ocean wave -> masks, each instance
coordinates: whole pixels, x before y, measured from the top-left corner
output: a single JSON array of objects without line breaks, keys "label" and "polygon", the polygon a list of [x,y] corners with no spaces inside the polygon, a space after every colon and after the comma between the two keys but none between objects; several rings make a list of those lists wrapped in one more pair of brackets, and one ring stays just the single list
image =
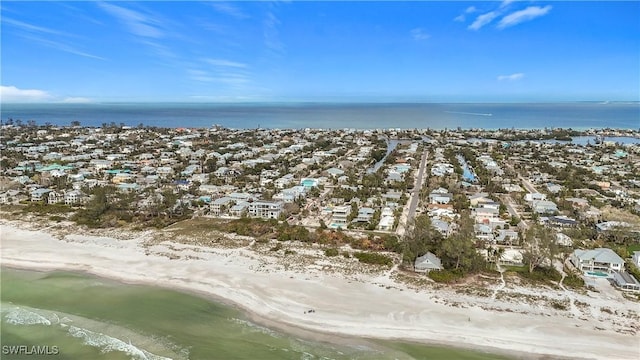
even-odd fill
[{"label": "ocean wave", "polygon": [[115,351],[123,352],[130,356],[135,360],[172,360],[172,359],[151,353],[132,344],[110,336],[74,326],[69,326],[68,333],[74,337],[82,339],[85,344],[91,346],[99,348],[104,353]]},{"label": "ocean wave", "polygon": [[7,314],[6,313],[5,318],[6,322],[12,325],[46,325],[48,326],[52,324],[50,320],[43,316],[32,311],[27,310],[19,307],[14,307],[6,310]]},{"label": "ocean wave", "polygon": [[[62,313],[58,314],[48,310],[36,309],[25,307],[21,307],[10,304],[3,303],[0,312],[3,316],[6,323],[13,325],[58,325],[60,329],[66,330],[68,334],[76,338],[82,339],[83,343],[86,345],[98,348],[104,353],[115,351],[122,352],[130,356],[132,360],[173,360],[172,358],[160,356],[132,344],[131,341],[127,342],[117,338],[102,333],[78,326],[71,325],[71,323],[93,324],[93,328],[102,327],[108,324],[99,323],[93,320]],[[152,339],[155,344],[167,349],[172,349],[172,352],[177,354],[179,359],[189,359],[189,350],[172,343],[166,339],[153,337]],[[132,332],[130,335],[136,337],[141,335]]]},{"label": "ocean wave", "polygon": [[230,321],[237,324],[242,325],[244,330],[245,328],[251,332],[259,332],[270,336],[276,338],[281,338],[281,335],[274,331],[265,327],[256,324],[249,321],[244,320],[235,318],[231,318]]}]

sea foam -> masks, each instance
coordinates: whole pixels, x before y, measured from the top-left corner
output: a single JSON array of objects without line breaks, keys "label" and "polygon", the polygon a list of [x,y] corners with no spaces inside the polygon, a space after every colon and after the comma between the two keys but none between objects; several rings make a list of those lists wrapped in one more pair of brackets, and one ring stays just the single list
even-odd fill
[{"label": "sea foam", "polygon": [[117,351],[125,353],[135,360],[172,360],[172,359],[151,353],[143,349],[141,349],[131,344],[110,336],[74,326],[69,326],[68,333],[74,337],[82,339],[85,344],[99,348],[104,353],[113,351]]}]

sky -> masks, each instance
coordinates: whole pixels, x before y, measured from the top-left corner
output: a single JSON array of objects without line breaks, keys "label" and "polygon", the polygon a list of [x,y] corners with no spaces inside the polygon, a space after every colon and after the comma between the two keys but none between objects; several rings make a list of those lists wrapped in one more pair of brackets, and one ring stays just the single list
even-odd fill
[{"label": "sky", "polygon": [[5,103],[22,102],[242,102],[325,101],[492,102],[578,101],[640,101],[640,1],[491,1],[469,2],[456,1],[368,2],[357,1],[283,2],[153,2],[149,1],[67,2],[2,1],[0,5],[1,40],[1,101]]}]

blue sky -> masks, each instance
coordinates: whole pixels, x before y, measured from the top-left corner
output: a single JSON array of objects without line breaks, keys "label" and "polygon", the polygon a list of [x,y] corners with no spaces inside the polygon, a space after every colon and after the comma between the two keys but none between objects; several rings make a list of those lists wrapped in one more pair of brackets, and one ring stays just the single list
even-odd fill
[{"label": "blue sky", "polygon": [[482,102],[611,100],[640,101],[640,2],[489,1],[475,2],[159,2],[1,2],[1,75],[2,102],[205,101],[377,101]]}]

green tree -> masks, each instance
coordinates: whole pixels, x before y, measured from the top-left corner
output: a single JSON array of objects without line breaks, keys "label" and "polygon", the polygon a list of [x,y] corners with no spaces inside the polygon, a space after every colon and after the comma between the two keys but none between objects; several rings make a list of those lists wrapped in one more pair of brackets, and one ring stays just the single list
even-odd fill
[{"label": "green tree", "polygon": [[535,224],[526,232],[523,243],[523,261],[528,266],[529,274],[538,267],[542,267],[547,263],[551,264],[552,259],[558,254],[559,250],[555,239],[555,235],[551,229]]},{"label": "green tree", "polygon": [[430,218],[426,214],[421,214],[412,220],[405,233],[403,241],[403,249],[402,253],[403,257],[403,262],[410,265],[415,271],[415,260],[427,252],[433,250],[440,243],[441,235],[432,226]]}]

